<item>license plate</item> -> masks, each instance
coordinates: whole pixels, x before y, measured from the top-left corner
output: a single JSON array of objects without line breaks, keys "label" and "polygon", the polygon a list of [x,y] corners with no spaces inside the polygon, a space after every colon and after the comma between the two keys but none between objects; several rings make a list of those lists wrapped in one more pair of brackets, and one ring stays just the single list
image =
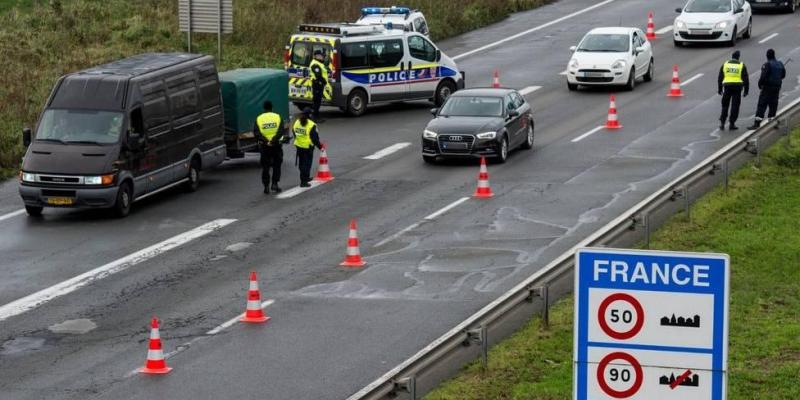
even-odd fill
[{"label": "license plate", "polygon": [[708,30],[689,30],[689,34],[696,35],[710,35],[712,31]]},{"label": "license plate", "polygon": [[598,78],[603,77],[604,77],[604,74],[599,72],[584,72],[584,77]]},{"label": "license plate", "polygon": [[466,143],[442,142],[442,148],[444,149],[459,150],[464,150],[468,149],[468,144]]},{"label": "license plate", "polygon": [[307,89],[308,88],[304,86],[300,87],[296,86],[292,86],[291,88],[290,86],[290,95],[293,97],[306,97]]},{"label": "license plate", "polygon": [[51,197],[47,199],[47,203],[50,205],[56,205],[60,206],[67,205],[71,205],[74,203],[74,199],[69,197]]}]

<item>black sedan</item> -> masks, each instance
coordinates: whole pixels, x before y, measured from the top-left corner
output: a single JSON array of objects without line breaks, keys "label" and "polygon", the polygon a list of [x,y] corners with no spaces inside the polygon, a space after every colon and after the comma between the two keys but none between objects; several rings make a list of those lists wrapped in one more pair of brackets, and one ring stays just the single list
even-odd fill
[{"label": "black sedan", "polygon": [[440,109],[433,109],[434,119],[429,122],[422,135],[422,147],[423,159],[430,164],[441,157],[477,157],[484,156],[492,158],[501,163],[506,162],[510,149],[518,147],[529,149],[533,148],[534,132],[534,123],[531,106],[516,90],[500,88],[476,88],[458,91],[452,94]]},{"label": "black sedan", "polygon": [[777,9],[786,11],[791,13],[795,11],[800,4],[800,0],[746,0],[750,3],[753,10],[773,10]]}]

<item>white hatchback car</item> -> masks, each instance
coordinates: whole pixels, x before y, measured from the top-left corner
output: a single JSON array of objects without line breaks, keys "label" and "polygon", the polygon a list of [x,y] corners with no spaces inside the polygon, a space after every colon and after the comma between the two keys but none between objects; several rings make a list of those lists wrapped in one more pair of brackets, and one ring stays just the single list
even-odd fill
[{"label": "white hatchback car", "polygon": [[636,84],[636,80],[641,77],[646,81],[652,81],[654,72],[654,59],[652,46],[644,34],[639,28],[616,27],[594,28],[585,35],[578,45],[571,48],[573,55],[568,64],[566,73],[568,90],[577,90],[580,84],[586,86],[609,85],[625,85],[629,90],[633,90]]},{"label": "white hatchback car", "polygon": [[683,8],[675,9],[680,15],[675,19],[673,29],[674,44],[678,47],[690,42],[723,42],[733,47],[739,37],[746,39],[750,38],[752,33],[752,10],[750,4],[744,0],[689,0]]}]

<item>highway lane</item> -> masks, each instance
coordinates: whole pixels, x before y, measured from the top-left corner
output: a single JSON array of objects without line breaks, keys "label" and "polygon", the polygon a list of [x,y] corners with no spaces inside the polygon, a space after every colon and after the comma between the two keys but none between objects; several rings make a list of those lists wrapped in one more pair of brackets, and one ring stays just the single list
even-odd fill
[{"label": "highway lane", "polygon": [[[269,398],[339,398],[351,393],[419,348],[614,214],[655,187],[664,171],[676,173],[726,140],[699,145],[685,162],[687,143],[711,139],[715,123],[707,117],[718,109],[713,79],[696,81],[687,87],[688,98],[665,104],[669,64],[658,64],[662,74],[657,83],[645,84],[620,98],[624,131],[612,133],[599,132],[576,144],[570,140],[603,122],[608,92],[567,93],[559,73],[569,56],[542,58],[536,43],[547,40],[549,47],[564,49],[575,43],[592,20],[616,15],[641,26],[642,3],[619,1],[603,12],[570,21],[572,28],[557,25],[554,32],[543,31],[495,51],[511,58],[501,79],[508,86],[542,85],[531,97],[537,109],[537,149],[532,153],[516,152],[507,165],[491,167],[493,186],[500,196],[490,202],[468,202],[376,249],[375,244],[466,194],[474,188],[475,163],[426,166],[419,160],[418,133],[429,117],[426,104],[405,105],[399,112],[383,107],[357,121],[331,115],[324,132],[331,145],[330,157],[337,181],[286,201],[263,201],[256,185],[258,172],[252,164],[235,162],[207,175],[210,185],[192,196],[170,194],[145,205],[133,217],[144,229],[124,230],[131,222],[108,224],[102,219],[81,223],[84,213],[58,213],[33,226],[23,217],[2,221],[5,271],[7,238],[31,242],[57,224],[64,237],[95,235],[136,250],[215,218],[230,217],[240,221],[224,230],[20,316],[3,323],[2,335],[11,341],[0,357],[15,361],[13,370],[3,361],[1,388],[19,396],[78,397],[111,389],[100,397],[121,398],[167,393],[167,397],[188,398],[190,393],[264,394],[264,389],[244,382],[262,381],[276,388]],[[180,366],[168,380],[124,379],[125,373],[141,362],[148,315],[158,313],[166,322],[162,333],[169,348],[194,338],[241,312],[246,274],[251,267],[260,271],[270,298],[279,300],[267,310],[276,318],[266,330],[244,330],[234,325],[219,339],[200,340],[172,360]],[[729,48],[675,50],[667,39],[661,41],[656,54],[681,63],[686,78],[700,71],[711,77]],[[342,255],[347,219],[358,216],[371,267],[360,272],[335,268]],[[17,284],[32,292],[59,280],[46,262],[25,265],[28,255],[18,254],[19,269],[29,274]],[[782,30],[770,43],[782,52],[791,48],[792,16],[771,16],[755,26],[759,36]],[[78,337],[49,334],[44,327],[76,316],[92,318],[101,328]],[[129,248],[113,249],[101,255],[78,249],[57,258],[92,268],[130,253]],[[592,2],[566,1],[526,14],[530,27],[553,19],[554,11],[572,12]],[[461,60],[470,77],[490,76],[495,50]],[[378,161],[360,158],[397,142],[410,142],[414,145]],[[741,44],[752,70],[759,64],[764,51],[750,41]],[[163,217],[182,225],[164,233],[153,229]],[[514,33],[525,27],[503,23],[488,29]],[[240,252],[226,252],[224,247],[245,241],[254,245]],[[299,378],[325,376],[305,385]],[[55,236],[47,242],[70,248]],[[457,54],[459,37],[447,53]],[[671,17],[668,6],[656,15]],[[742,108],[751,110],[755,95]],[[653,110],[653,105],[662,103],[670,106]],[[584,110],[575,118],[572,110]]]}]

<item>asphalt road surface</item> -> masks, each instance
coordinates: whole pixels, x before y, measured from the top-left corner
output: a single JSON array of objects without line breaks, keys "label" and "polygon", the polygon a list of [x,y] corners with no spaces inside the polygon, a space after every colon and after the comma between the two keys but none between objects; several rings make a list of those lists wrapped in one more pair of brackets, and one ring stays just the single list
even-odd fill
[{"label": "asphalt road surface", "polygon": [[[15,181],[0,184],[0,391],[1,399],[197,399],[202,398],[343,399],[386,372],[611,219],[731,140],[736,134],[717,131],[716,73],[732,48],[711,46],[674,49],[669,31],[655,42],[656,80],[617,95],[622,131],[593,130],[605,122],[610,90],[567,91],[564,75],[570,48],[593,26],[622,24],[643,27],[652,6],[658,30],[671,24],[678,1],[610,0],[564,0],[533,11],[517,14],[498,24],[440,43],[466,73],[468,86],[490,85],[493,69],[500,69],[502,85],[527,90],[536,118],[535,150],[513,152],[505,165],[490,165],[491,185],[497,196],[490,200],[460,200],[474,191],[478,162],[422,163],[419,136],[430,115],[425,102],[375,107],[358,120],[328,111],[320,134],[327,143],[334,181],[281,199],[262,194],[257,158],[233,161],[203,173],[201,190],[189,195],[174,190],[136,204],[129,218],[118,220],[96,212],[47,210],[41,220],[23,215]],[[796,15],[755,15],[753,37],[737,45],[754,76],[769,46],[800,61],[800,18]],[[162,320],[161,333],[173,373],[160,377],[132,374],[145,360],[149,320],[154,314]],[[271,320],[265,327],[224,324],[244,311],[248,272],[257,270]],[[349,219],[357,218],[366,268],[342,269]],[[679,64],[685,82],[683,99],[667,99],[672,64]],[[782,104],[800,97],[797,65],[790,63]],[[291,149],[287,148],[282,185],[287,190],[299,184]],[[743,103],[740,126],[749,126],[757,97],[757,87]],[[376,160],[363,158],[399,143],[411,144]],[[64,332],[62,322],[79,320],[70,332]]]}]

